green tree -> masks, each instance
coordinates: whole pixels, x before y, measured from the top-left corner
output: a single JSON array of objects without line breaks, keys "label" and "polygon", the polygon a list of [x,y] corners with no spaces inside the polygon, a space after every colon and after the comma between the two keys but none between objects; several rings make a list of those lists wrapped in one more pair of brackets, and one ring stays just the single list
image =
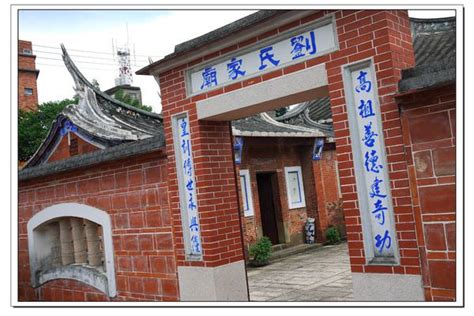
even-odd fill
[{"label": "green tree", "polygon": [[27,160],[33,155],[47,135],[53,122],[65,107],[70,104],[78,104],[78,99],[65,99],[64,100],[47,102],[40,104],[37,111],[27,111],[19,110],[18,127],[18,160],[23,161]]},{"label": "green tree", "polygon": [[144,110],[148,112],[152,112],[152,107],[150,106],[140,104],[138,100],[124,93],[123,89],[118,89],[114,96],[114,98],[117,100],[125,103],[137,108]]}]

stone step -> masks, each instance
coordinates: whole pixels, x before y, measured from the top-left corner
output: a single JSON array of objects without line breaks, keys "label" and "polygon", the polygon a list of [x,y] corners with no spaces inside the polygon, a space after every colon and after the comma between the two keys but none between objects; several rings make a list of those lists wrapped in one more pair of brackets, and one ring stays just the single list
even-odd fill
[{"label": "stone step", "polygon": [[284,258],[288,257],[292,255],[304,252],[308,250],[320,247],[322,247],[322,244],[318,243],[314,243],[316,244],[302,244],[298,245],[290,246],[283,244],[272,245],[272,254],[269,260],[271,262]]}]

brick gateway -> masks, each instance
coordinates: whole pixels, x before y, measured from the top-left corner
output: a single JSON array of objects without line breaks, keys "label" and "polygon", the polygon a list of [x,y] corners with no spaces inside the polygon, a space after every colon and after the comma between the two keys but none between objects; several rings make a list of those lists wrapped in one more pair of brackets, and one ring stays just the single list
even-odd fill
[{"label": "brick gateway", "polygon": [[[124,132],[117,133],[134,135],[136,142],[116,146],[55,165],[57,169],[53,174],[46,164],[26,169],[20,173],[20,210],[19,297],[23,300],[233,300],[247,300],[239,202],[235,177],[233,142],[229,121],[282,106],[329,96],[333,122],[339,177],[354,285],[354,297],[361,300],[455,300],[455,184],[453,159],[455,144],[455,94],[452,64],[440,61],[437,71],[445,75],[428,83],[418,78],[430,72],[415,60],[409,19],[406,11],[369,11],[261,11],[240,21],[237,28],[228,27],[177,46],[174,53],[138,72],[156,76],[161,89],[163,110],[162,118],[144,118],[142,132],[162,124],[164,134],[141,140],[140,133],[116,123]],[[115,275],[116,296],[97,291],[92,280],[59,278],[34,289],[31,285],[31,257],[28,253],[26,225],[32,216],[51,206],[63,203],[76,203],[92,206],[104,211],[112,218],[109,234],[113,240]],[[381,159],[387,187],[381,192],[390,197],[384,219],[388,235],[376,234],[373,220],[364,206],[363,184],[360,179],[368,179],[359,165],[352,110],[355,100],[349,91],[354,80],[350,74],[362,70],[369,72],[374,94],[371,99],[380,118],[380,149],[386,154]],[[242,56],[243,61],[255,51],[259,52],[264,71],[232,82],[214,83],[211,71],[232,56]],[[306,57],[276,66],[276,55],[270,56],[268,47],[298,36],[308,40]],[[319,42],[312,42],[311,32],[334,38],[333,45],[317,54],[310,46]],[[106,156],[108,161],[95,166],[93,159],[99,155]],[[178,149],[189,140],[192,155]],[[92,275],[104,275],[99,267],[89,269]],[[196,85],[196,74],[202,74],[203,85]],[[55,240],[55,233],[45,234],[45,240]],[[79,163],[82,169],[70,171],[74,162]],[[87,96],[91,88],[84,84],[81,88]],[[62,144],[52,142],[49,151]],[[99,149],[111,144],[96,144]],[[185,164],[192,169],[180,169]]]}]

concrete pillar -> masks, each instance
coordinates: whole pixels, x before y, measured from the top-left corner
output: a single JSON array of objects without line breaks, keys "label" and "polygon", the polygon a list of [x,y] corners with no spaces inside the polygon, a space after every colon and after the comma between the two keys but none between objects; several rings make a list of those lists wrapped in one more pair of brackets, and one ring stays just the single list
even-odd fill
[{"label": "concrete pillar", "polygon": [[68,265],[74,263],[74,252],[72,234],[71,226],[71,222],[69,218],[62,218],[59,220],[60,234],[61,260],[62,265]]},{"label": "concrete pillar", "polygon": [[74,217],[71,220],[72,233],[74,253],[74,259],[75,263],[87,263],[87,246],[85,234],[84,229],[84,224],[83,219]]},{"label": "concrete pillar", "polygon": [[52,267],[57,267],[61,266],[61,248],[60,235],[60,231],[59,224],[56,222],[49,224],[50,228],[49,229],[51,236],[50,234],[51,242],[51,263]]},{"label": "concrete pillar", "polygon": [[102,263],[101,259],[102,255],[101,251],[100,246],[101,241],[98,232],[98,225],[88,220],[85,220],[85,231],[87,243],[87,256],[89,265],[94,266],[98,266]]}]

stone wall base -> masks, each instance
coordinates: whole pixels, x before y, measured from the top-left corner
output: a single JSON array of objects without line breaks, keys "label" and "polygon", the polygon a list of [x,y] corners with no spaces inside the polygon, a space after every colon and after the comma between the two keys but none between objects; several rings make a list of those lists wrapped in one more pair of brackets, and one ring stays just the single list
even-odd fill
[{"label": "stone wall base", "polygon": [[378,273],[352,273],[353,291],[355,301],[425,301],[421,275],[382,274]]},{"label": "stone wall base", "polygon": [[180,296],[180,301],[248,301],[249,299],[245,267],[245,264],[243,260],[216,267],[202,267],[178,266],[178,273]]}]

